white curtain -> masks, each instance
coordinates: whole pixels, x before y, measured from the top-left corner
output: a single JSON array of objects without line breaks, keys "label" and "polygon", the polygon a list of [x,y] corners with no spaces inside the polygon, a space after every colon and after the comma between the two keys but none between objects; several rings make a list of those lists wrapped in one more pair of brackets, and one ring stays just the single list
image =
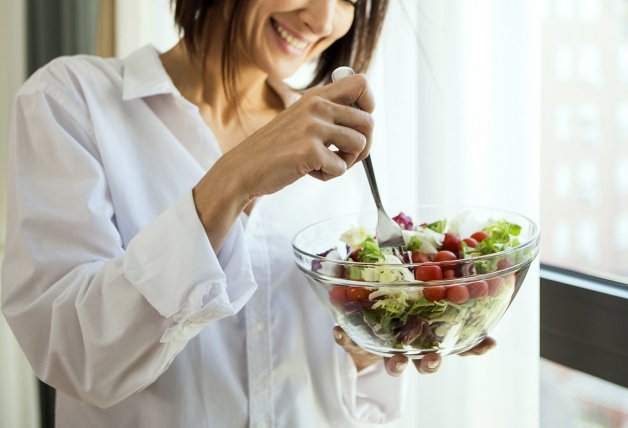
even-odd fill
[{"label": "white curtain", "polygon": [[[539,35],[542,0],[438,0],[391,0],[390,14],[370,80],[377,94],[376,131],[373,154],[376,171],[384,184],[383,200],[392,207],[416,203],[477,205],[511,209],[539,221]],[[530,270],[523,286],[511,307],[492,334],[498,342],[498,347],[483,357],[446,357],[438,373],[428,376],[412,374],[407,419],[396,425],[400,427],[516,427],[527,428],[538,425],[539,300],[538,262]]]},{"label": "white curtain", "polygon": [[[0,226],[0,261],[1,263],[5,236],[6,188],[6,146],[12,99],[15,93],[25,77],[26,60],[25,51],[25,2],[22,0],[0,1],[0,55],[3,59],[0,63],[0,166]],[[0,427],[9,427],[32,428],[39,427],[39,403],[36,379],[7,324],[4,318],[0,314]]]},{"label": "white curtain", "polygon": [[131,1],[115,0],[116,53],[120,58],[149,43],[155,45],[157,49],[163,52],[173,46],[178,39],[174,25],[170,7],[170,0],[135,0]]}]

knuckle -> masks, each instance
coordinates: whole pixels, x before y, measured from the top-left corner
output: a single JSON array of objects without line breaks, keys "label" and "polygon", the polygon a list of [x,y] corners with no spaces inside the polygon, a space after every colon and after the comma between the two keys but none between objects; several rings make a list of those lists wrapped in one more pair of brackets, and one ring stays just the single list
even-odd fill
[{"label": "knuckle", "polygon": [[359,83],[360,87],[364,88],[368,87],[368,80],[365,74],[360,73],[355,75],[355,80]]},{"label": "knuckle", "polygon": [[306,134],[311,136],[316,135],[320,132],[321,126],[321,124],[317,121],[313,119],[307,119],[304,127],[304,131]]},{"label": "knuckle", "polygon": [[313,114],[318,115],[323,115],[327,113],[329,109],[329,107],[326,99],[319,95],[315,95],[310,98],[308,105],[309,109]]},{"label": "knuckle", "polygon": [[304,154],[307,159],[319,159],[320,157],[320,146],[316,141],[312,140],[311,139],[310,144],[304,145]]}]

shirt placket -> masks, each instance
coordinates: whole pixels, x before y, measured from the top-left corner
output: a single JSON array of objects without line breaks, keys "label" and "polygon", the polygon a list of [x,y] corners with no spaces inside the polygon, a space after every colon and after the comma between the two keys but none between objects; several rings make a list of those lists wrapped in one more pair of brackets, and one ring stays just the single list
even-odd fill
[{"label": "shirt placket", "polygon": [[257,206],[247,224],[247,233],[252,266],[258,286],[257,290],[252,299],[245,305],[246,335],[249,400],[249,428],[269,428],[273,426],[272,364],[271,355],[270,314],[270,269],[267,246],[261,225],[263,223],[259,215],[259,208]]}]

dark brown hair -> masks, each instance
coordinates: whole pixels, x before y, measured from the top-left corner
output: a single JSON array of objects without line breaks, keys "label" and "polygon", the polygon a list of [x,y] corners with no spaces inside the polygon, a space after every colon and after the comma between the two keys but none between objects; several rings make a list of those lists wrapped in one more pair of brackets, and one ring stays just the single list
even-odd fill
[{"label": "dark brown hair", "polygon": [[[238,50],[240,41],[238,29],[243,28],[247,6],[250,0],[170,0],[174,10],[175,23],[178,27],[190,55],[201,60],[205,64],[206,47],[205,42],[210,31],[207,27],[212,19],[216,20],[222,17],[231,17],[227,24],[222,52],[222,72],[227,96],[235,94],[236,56],[230,54]],[[370,64],[383,23],[389,0],[359,0],[355,6],[355,16],[351,27],[347,34],[338,40],[322,53],[318,59],[313,79],[307,87],[311,87],[329,82],[332,71],[340,65],[349,65],[358,73],[365,72]]]}]

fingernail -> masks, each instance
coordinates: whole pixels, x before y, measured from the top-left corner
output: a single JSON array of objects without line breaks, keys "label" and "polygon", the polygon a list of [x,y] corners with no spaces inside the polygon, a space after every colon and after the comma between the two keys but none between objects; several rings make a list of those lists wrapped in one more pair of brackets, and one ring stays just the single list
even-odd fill
[{"label": "fingernail", "polygon": [[335,330],[334,335],[337,340],[342,340],[342,333],[338,332],[340,331],[336,331]]},{"label": "fingernail", "polygon": [[400,372],[404,370],[407,364],[407,362],[397,362],[395,365],[395,370]]},{"label": "fingernail", "polygon": [[435,369],[440,365],[440,361],[438,360],[432,360],[427,362],[427,367],[430,369]]}]

